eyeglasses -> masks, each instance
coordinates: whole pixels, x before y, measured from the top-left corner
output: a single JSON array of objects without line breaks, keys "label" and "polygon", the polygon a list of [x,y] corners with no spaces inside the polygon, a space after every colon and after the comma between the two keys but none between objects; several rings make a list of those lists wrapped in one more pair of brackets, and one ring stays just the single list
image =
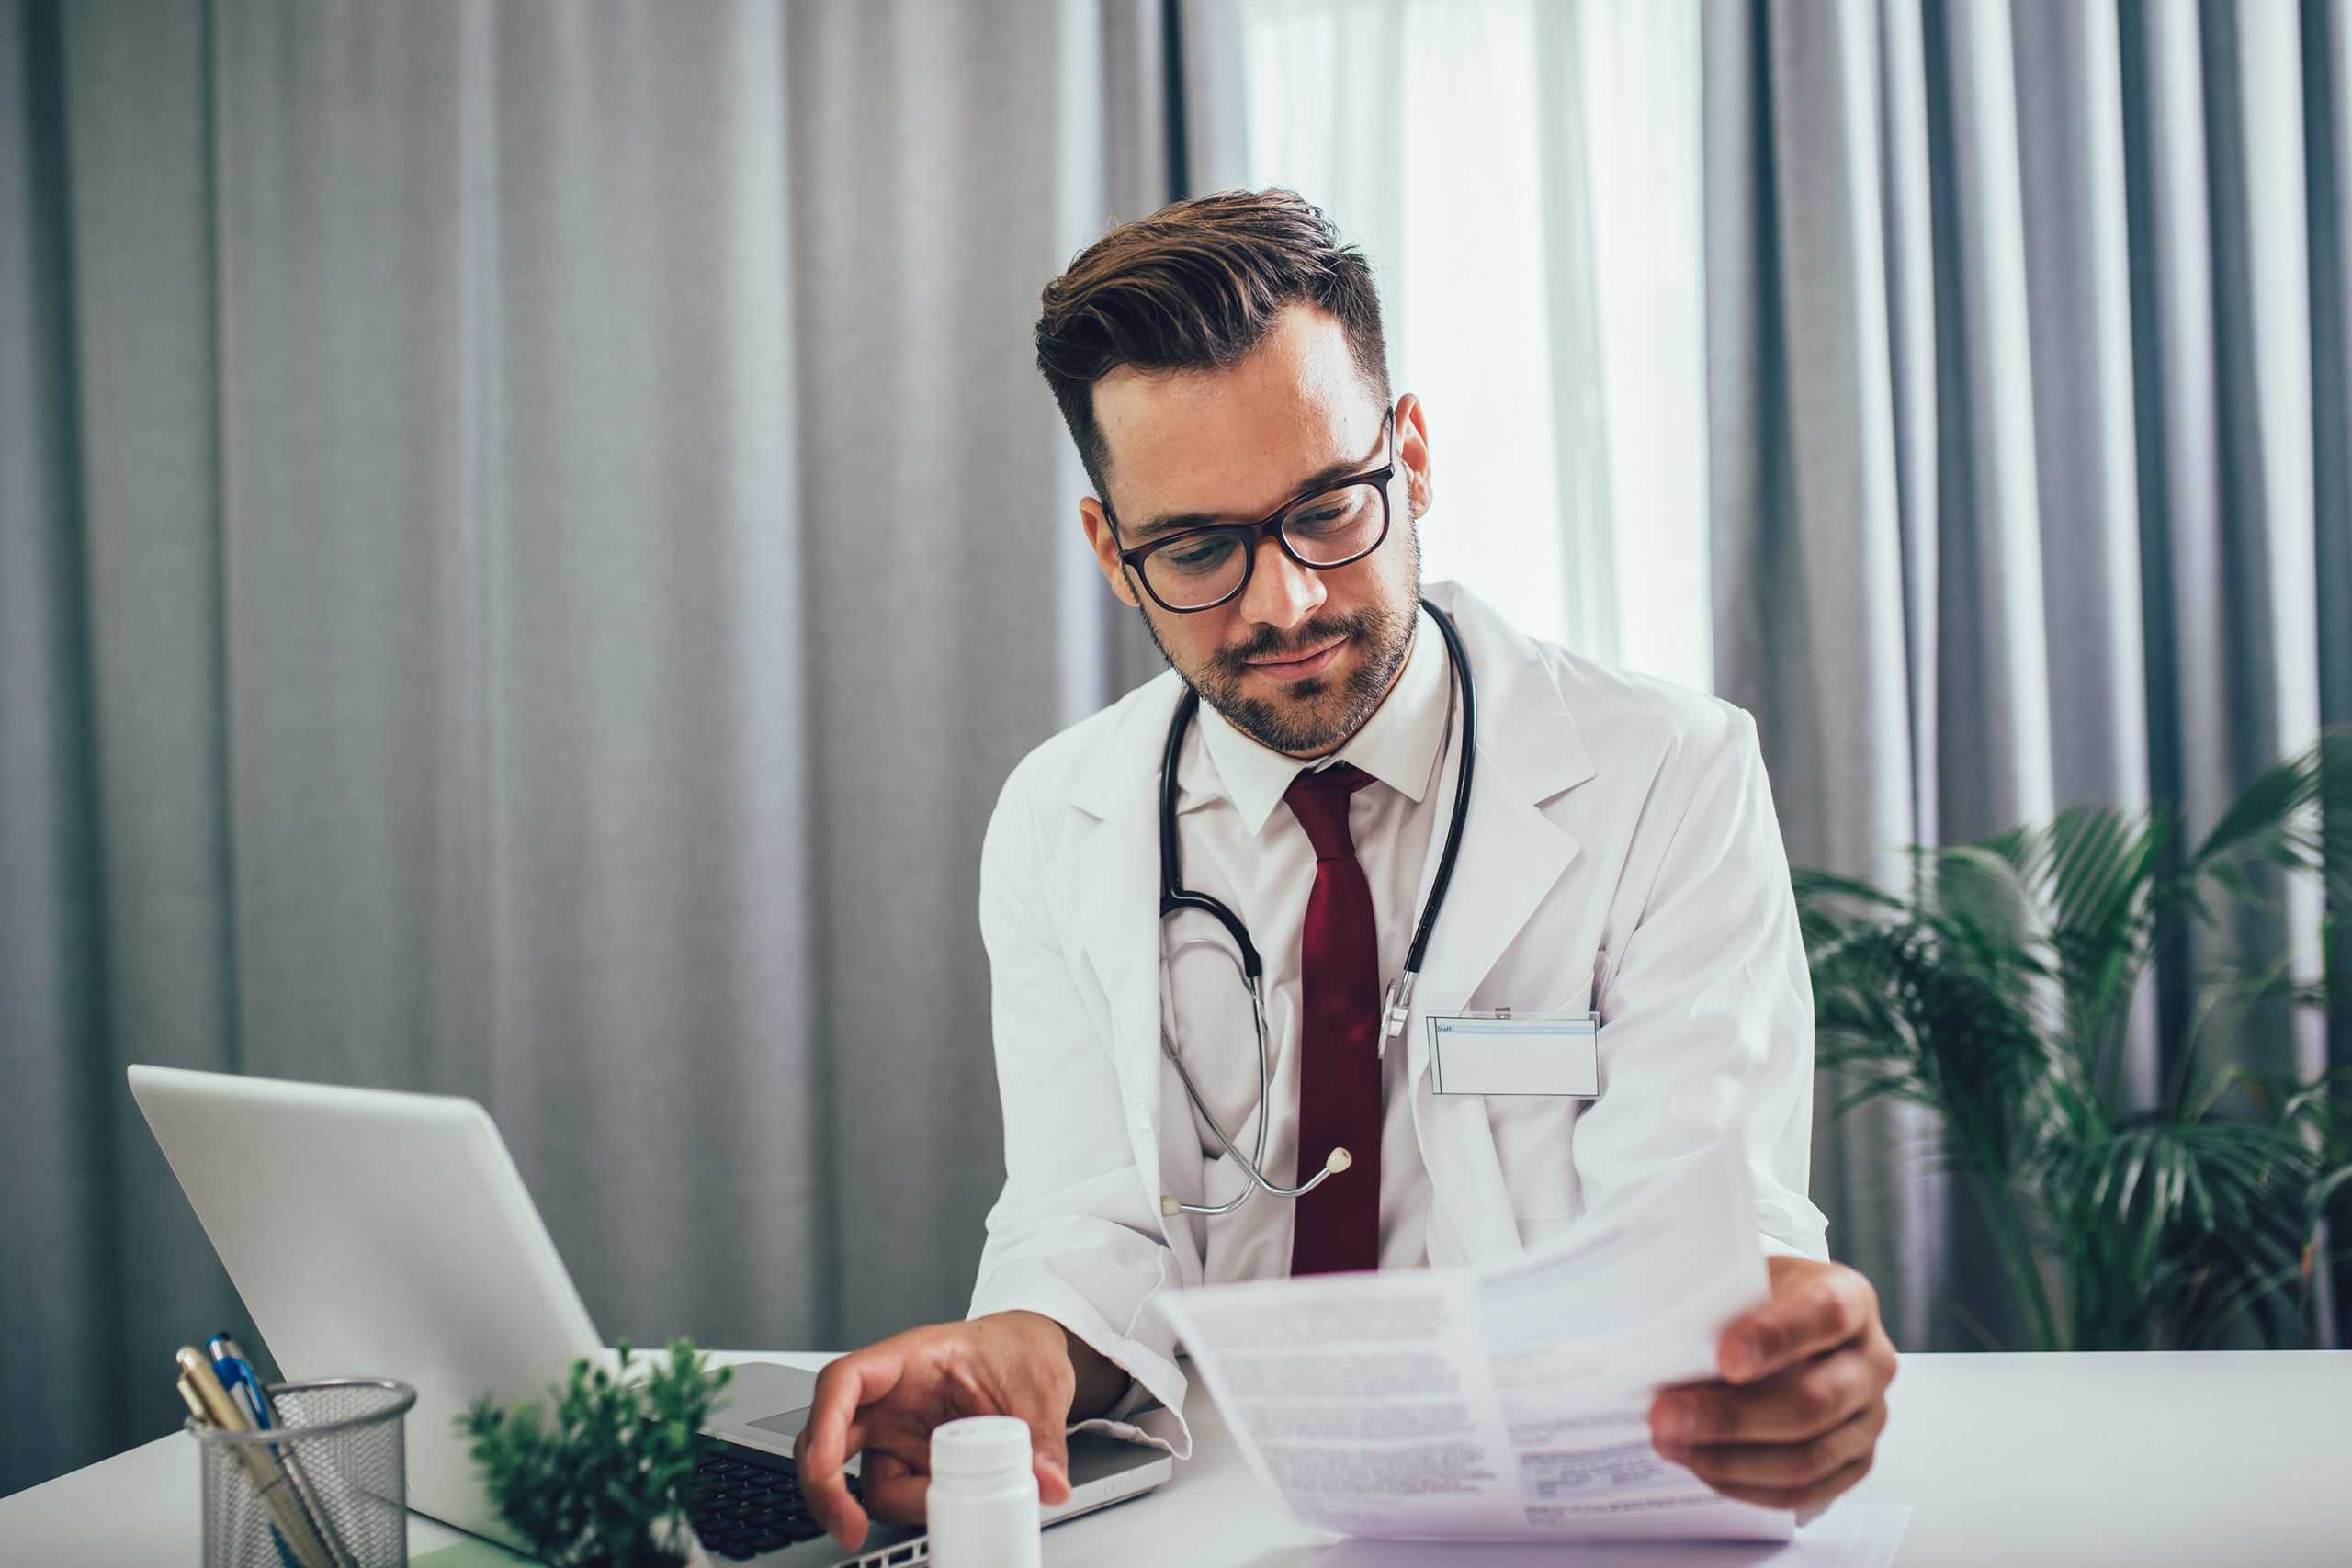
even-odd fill
[{"label": "eyeglasses", "polygon": [[[1138,576],[1155,601],[1172,613],[1192,613],[1216,607],[1243,592],[1251,577],[1261,541],[1272,533],[1286,556],[1303,567],[1326,571],[1362,559],[1384,543],[1390,521],[1389,483],[1395,473],[1392,409],[1384,421],[1383,447],[1390,458],[1383,467],[1322,485],[1295,498],[1260,522],[1241,524],[1216,524],[1179,530],[1118,553],[1122,563]],[[1106,500],[1103,511],[1116,531],[1116,521]]]}]

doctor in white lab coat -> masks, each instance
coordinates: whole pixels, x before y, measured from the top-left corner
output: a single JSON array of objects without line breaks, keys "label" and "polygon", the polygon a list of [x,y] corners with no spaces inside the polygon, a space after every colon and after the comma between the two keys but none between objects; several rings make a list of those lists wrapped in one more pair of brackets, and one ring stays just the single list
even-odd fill
[{"label": "doctor in white lab coat", "polygon": [[[1350,982],[1368,964],[1393,979],[1430,884],[1453,805],[1461,734],[1446,648],[1421,609],[1418,525],[1434,492],[1426,412],[1412,394],[1389,401],[1370,274],[1310,207],[1272,191],[1184,202],[1106,236],[1047,289],[1038,354],[1100,492],[1081,502],[1081,525],[1113,592],[1143,615],[1172,669],[1035,750],[1008,779],[982,849],[980,928],[989,955],[1007,1168],[967,1320],[896,1334],[827,1368],[799,1447],[805,1492],[844,1543],[863,1539],[865,1512],[840,1483],[846,1454],[864,1450],[865,1505],[886,1517],[920,1517],[930,1427],[961,1414],[1012,1413],[1032,1424],[1042,1495],[1066,1496],[1066,1431],[1091,1424],[1189,1454],[1185,1379],[1155,1296],[1201,1283],[1328,1267],[1418,1267],[1502,1258],[1622,1201],[1651,1178],[1727,1140],[1745,1147],[1774,1294],[1723,1337],[1719,1379],[1662,1393],[1651,1414],[1655,1445],[1727,1495],[1780,1506],[1819,1507],[1868,1471],[1895,1362],[1867,1281],[1827,1258],[1823,1218],[1806,1196],[1813,1062],[1811,996],[1786,864],[1752,721],[1726,703],[1609,669],[1528,637],[1457,586],[1426,588],[1461,636],[1477,694],[1476,770],[1458,860],[1401,1035],[1356,1084],[1378,1099],[1358,1133],[1353,1211],[1257,1193],[1228,1215],[1166,1214],[1163,1200],[1220,1204],[1248,1185],[1161,1049],[1171,1037],[1218,1125],[1246,1152],[1267,1117],[1269,1179],[1300,1183],[1320,1080],[1301,997],[1334,949],[1302,935],[1310,898],[1365,897],[1373,922]],[[1424,1017],[1494,1009],[1599,1015],[1597,1097],[1435,1094]],[[1202,695],[1178,762],[1184,881],[1233,907],[1265,959],[1273,1087],[1261,1105],[1254,1038],[1231,942],[1201,916],[1159,919],[1159,800],[1169,722],[1187,684]],[[1344,813],[1363,895],[1331,893],[1286,789],[1302,768],[1353,767]],[[1337,480],[1368,473],[1385,498],[1385,534],[1364,522],[1366,553],[1325,569],[1311,563]],[[1260,517],[1282,524],[1249,536],[1203,531]],[[1358,1226],[1336,1255],[1321,1230]]]}]

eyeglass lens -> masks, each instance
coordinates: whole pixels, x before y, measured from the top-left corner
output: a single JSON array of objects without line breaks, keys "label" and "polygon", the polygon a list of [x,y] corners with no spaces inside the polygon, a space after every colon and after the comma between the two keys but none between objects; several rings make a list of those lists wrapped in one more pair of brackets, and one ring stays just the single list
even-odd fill
[{"label": "eyeglass lens", "polygon": [[[1363,482],[1311,497],[1288,512],[1280,524],[1284,541],[1300,558],[1315,566],[1338,566],[1367,552],[1378,543],[1384,522],[1383,497],[1378,484]],[[1164,604],[1179,609],[1207,606],[1236,592],[1247,571],[1250,536],[1245,531],[1209,531],[1180,540],[1146,557],[1142,567],[1148,585]]]}]

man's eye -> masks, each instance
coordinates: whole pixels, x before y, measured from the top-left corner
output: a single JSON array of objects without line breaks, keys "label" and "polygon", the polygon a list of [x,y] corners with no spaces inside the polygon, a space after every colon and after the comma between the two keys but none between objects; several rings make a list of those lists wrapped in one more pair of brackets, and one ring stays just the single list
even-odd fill
[{"label": "man's eye", "polygon": [[1351,490],[1292,513],[1285,525],[1289,531],[1314,536],[1327,536],[1353,526],[1364,520],[1370,511],[1370,500],[1359,490]]},{"label": "man's eye", "polygon": [[1171,568],[1181,570],[1198,570],[1212,567],[1225,558],[1231,549],[1231,541],[1221,536],[1191,544],[1176,546],[1161,552],[1162,557]]}]

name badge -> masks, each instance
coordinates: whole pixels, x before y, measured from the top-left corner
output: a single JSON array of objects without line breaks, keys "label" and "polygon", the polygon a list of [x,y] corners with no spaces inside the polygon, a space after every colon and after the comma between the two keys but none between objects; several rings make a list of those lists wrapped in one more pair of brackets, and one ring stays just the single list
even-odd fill
[{"label": "name badge", "polygon": [[1507,1009],[1487,1012],[1428,1017],[1433,1092],[1443,1095],[1544,1095],[1589,1099],[1598,1097],[1597,1018],[1594,1014],[1514,1015]]}]

